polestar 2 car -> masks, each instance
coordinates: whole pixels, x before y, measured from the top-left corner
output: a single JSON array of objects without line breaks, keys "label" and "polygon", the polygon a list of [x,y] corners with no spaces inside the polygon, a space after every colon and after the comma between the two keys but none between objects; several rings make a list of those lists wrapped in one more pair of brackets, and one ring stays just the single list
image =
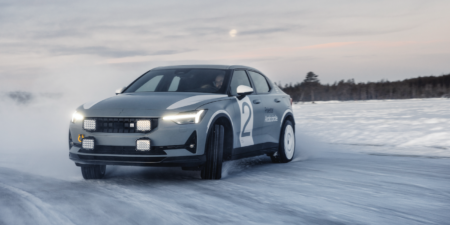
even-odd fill
[{"label": "polestar 2 car", "polygon": [[295,149],[295,124],[292,108],[292,99],[257,69],[245,66],[203,65],[159,67],[149,70],[126,87],[117,90],[115,96],[99,101],[84,104],[77,108],[72,117],[69,130],[69,157],[80,168],[84,179],[99,179],[105,176],[106,165],[146,166],[161,166],[180,167],[185,170],[198,170],[202,179],[221,179],[223,161],[232,160],[261,155],[268,155],[274,162],[285,163],[293,160]]}]

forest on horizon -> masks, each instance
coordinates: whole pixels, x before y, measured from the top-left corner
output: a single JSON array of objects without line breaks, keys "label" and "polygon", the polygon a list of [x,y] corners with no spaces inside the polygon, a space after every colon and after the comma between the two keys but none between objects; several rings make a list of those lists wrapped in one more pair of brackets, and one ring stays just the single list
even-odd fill
[{"label": "forest on horizon", "polygon": [[283,85],[277,84],[284,92],[290,95],[294,102],[321,101],[339,100],[337,101],[360,100],[383,99],[398,99],[421,98],[428,98],[445,97],[450,98],[450,74],[438,76],[426,76],[407,79],[400,81],[393,81],[383,80],[376,82],[362,82],[356,83],[353,79],[336,81],[332,84],[321,84],[318,76],[313,72],[308,72],[304,80],[293,85],[292,83]]}]

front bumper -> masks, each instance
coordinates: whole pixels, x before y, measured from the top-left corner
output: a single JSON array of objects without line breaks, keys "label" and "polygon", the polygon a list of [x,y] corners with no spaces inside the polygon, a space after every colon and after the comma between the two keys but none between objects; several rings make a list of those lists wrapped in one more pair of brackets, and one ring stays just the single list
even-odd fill
[{"label": "front bumper", "polygon": [[[208,121],[206,117],[198,124],[191,124],[179,125],[171,121],[159,119],[157,121],[152,121],[152,126],[156,122],[158,126],[152,127],[150,132],[141,133],[135,132],[126,132],[128,120],[143,119],[137,115],[122,112],[120,116],[112,117],[104,117],[106,112],[94,114],[92,110],[84,113],[85,118],[95,117],[96,121],[100,121],[98,126],[100,130],[94,132],[83,129],[83,120],[77,121],[70,124],[70,132],[73,143],[69,150],[69,158],[79,166],[85,164],[116,165],[147,166],[168,166],[195,167],[203,165],[206,161],[205,153],[206,133]],[[151,150],[147,152],[140,152],[135,150],[136,140],[144,138],[151,140]],[[81,148],[82,138],[92,137],[95,138],[95,147],[92,151]],[[146,113],[145,118],[150,118],[152,119],[161,118],[161,115],[157,114]],[[169,112],[166,114],[171,114],[176,112]],[[123,131],[119,130],[123,125]],[[112,123],[111,129],[109,128]]]},{"label": "front bumper", "polygon": [[113,165],[136,166],[177,167],[198,167],[204,165],[206,161],[206,156],[204,155],[185,156],[173,157],[154,157],[132,156],[116,156],[94,155],[87,155],[81,154],[69,153],[69,158],[76,163],[77,166],[88,164],[101,165]]}]

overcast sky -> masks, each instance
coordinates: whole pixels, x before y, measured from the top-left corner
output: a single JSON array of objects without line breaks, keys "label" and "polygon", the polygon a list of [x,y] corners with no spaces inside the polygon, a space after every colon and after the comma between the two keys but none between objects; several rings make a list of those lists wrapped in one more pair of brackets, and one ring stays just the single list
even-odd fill
[{"label": "overcast sky", "polygon": [[0,88],[7,91],[16,90],[59,92],[91,91],[96,88],[111,95],[117,87],[124,86],[144,72],[156,66],[184,64],[240,64],[258,68],[276,82],[297,82],[302,80],[308,71],[314,71],[324,83],[331,83],[337,80],[355,78],[356,82],[377,81],[381,79],[396,80],[425,75],[439,75],[450,72],[450,0],[386,0],[368,1],[356,0],[338,1],[334,0],[296,1],[241,1],[123,1],[119,2],[107,1],[0,1]]}]

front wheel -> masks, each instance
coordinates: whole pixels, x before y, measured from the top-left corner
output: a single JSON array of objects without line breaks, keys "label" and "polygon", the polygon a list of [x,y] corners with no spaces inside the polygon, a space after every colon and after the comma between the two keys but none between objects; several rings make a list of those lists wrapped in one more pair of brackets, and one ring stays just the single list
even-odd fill
[{"label": "front wheel", "polygon": [[81,171],[84,179],[100,179],[104,177],[106,170],[106,165],[83,165],[85,166],[81,166]]},{"label": "front wheel", "polygon": [[222,168],[223,158],[224,134],[224,127],[221,125],[214,125],[212,132],[209,135],[207,143],[206,154],[207,160],[205,165],[201,172],[201,179],[221,179]]},{"label": "front wheel", "polygon": [[279,148],[277,152],[276,152],[274,156],[270,156],[273,162],[278,162],[285,163],[289,162],[293,159],[295,151],[295,134],[293,124],[290,120],[286,120],[283,125],[281,131],[281,133],[279,143]]}]

